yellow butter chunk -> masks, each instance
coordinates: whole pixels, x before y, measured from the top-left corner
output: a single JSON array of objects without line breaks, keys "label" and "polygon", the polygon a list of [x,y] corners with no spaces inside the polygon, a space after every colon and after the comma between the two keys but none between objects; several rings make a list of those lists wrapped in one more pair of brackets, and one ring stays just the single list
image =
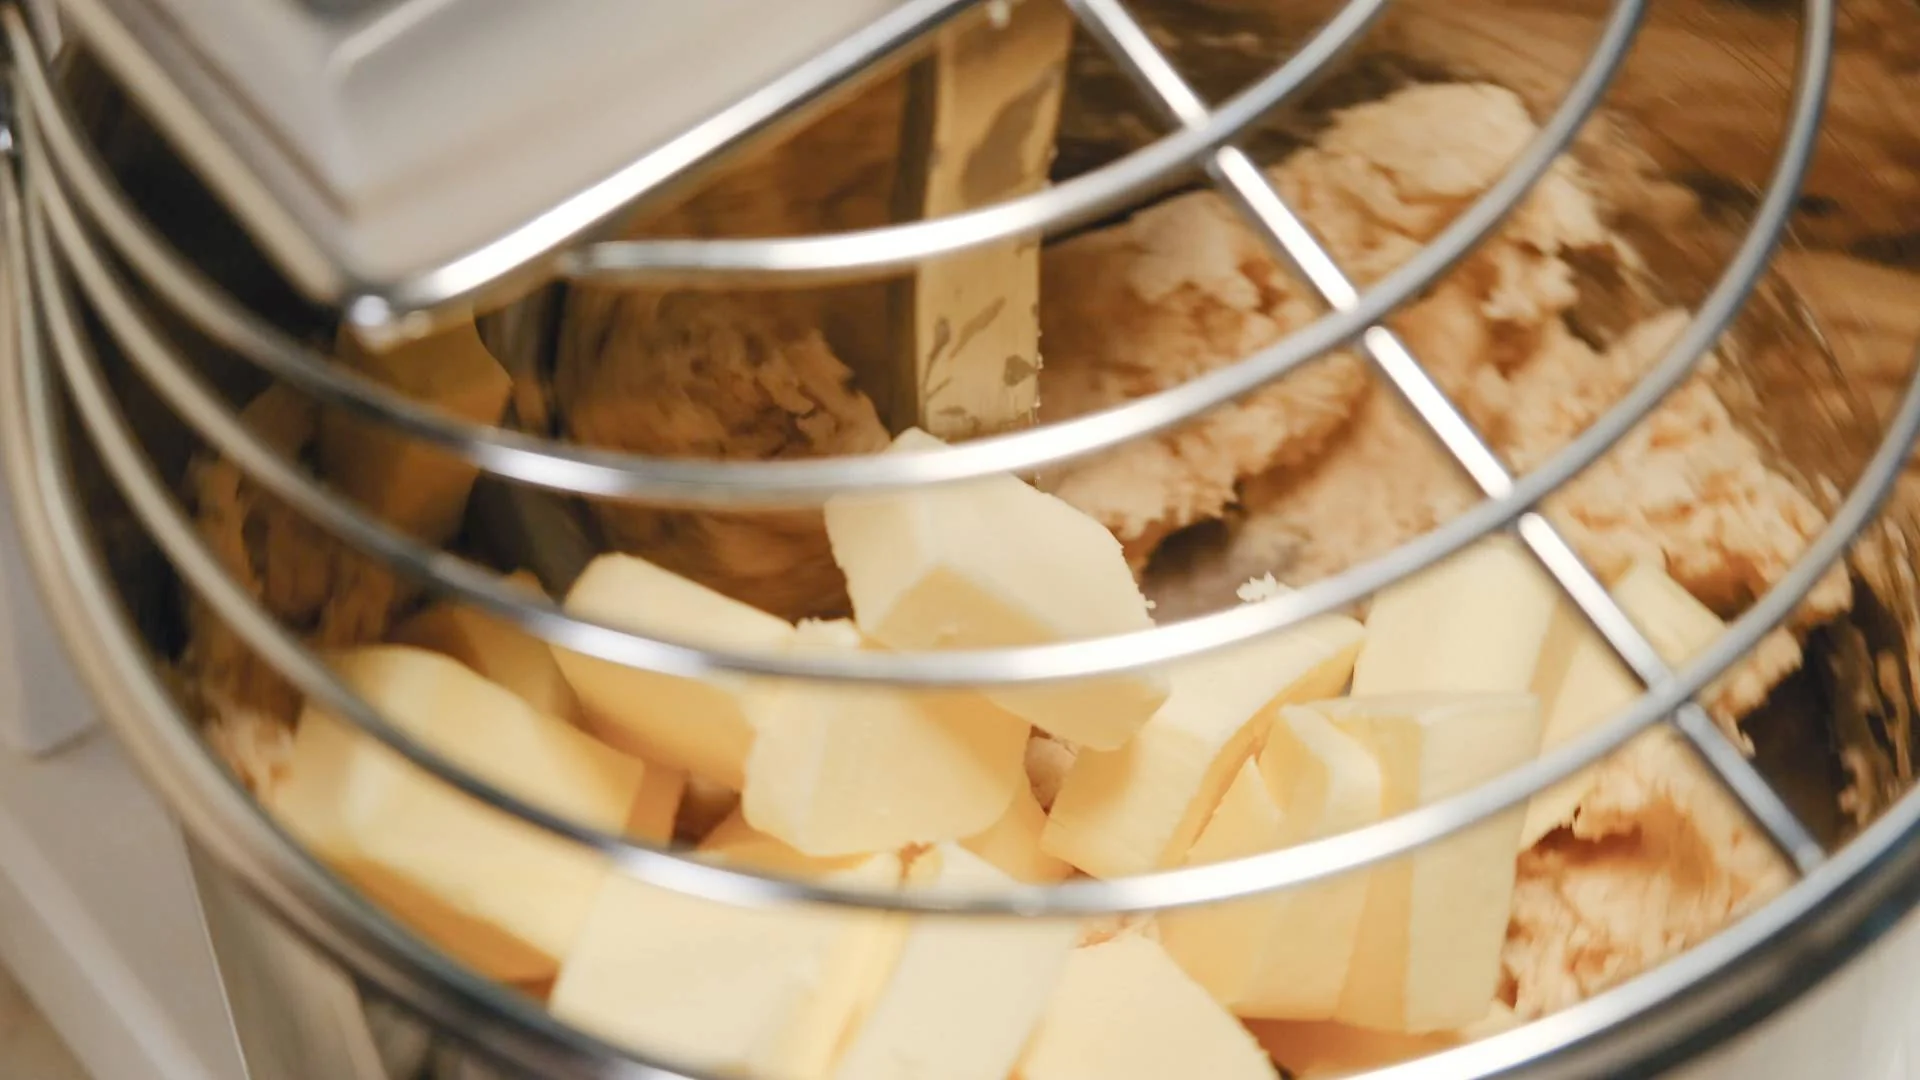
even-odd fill
[{"label": "yellow butter chunk", "polygon": [[718,824],[696,848],[697,852],[708,861],[735,864],[773,874],[797,877],[822,877],[830,874],[852,870],[866,863],[872,857],[866,854],[832,857],[809,856],[774,838],[753,829],[737,808]]},{"label": "yellow butter chunk", "polygon": [[[825,521],[835,560],[845,573],[859,629],[875,642],[900,650],[1012,646],[1064,641],[1148,629],[1152,620],[1118,543],[1106,529],[1066,503],[1009,475],[894,494],[835,497],[825,505]],[[1154,673],[1137,673],[1038,687],[1000,689],[989,694],[994,701],[1049,733],[1084,746],[1113,749],[1125,743],[1167,697],[1166,681]],[[911,429],[896,439],[894,450],[924,451],[945,445],[926,433]]]},{"label": "yellow butter chunk", "polygon": [[1165,1080],[1190,1077],[1212,1080],[1276,1080],[1273,1063],[1246,1030],[1173,962],[1156,942],[1135,934],[1074,950],[1047,1012],[1015,1075],[1021,1080]]},{"label": "yellow butter chunk", "polygon": [[[1631,706],[1643,692],[1643,686],[1571,603],[1558,608],[1543,651],[1540,692],[1545,712],[1542,754],[1562,745]],[[1681,665],[1714,642],[1726,628],[1721,619],[1676,582],[1655,562],[1636,563],[1612,588],[1613,597],[1669,665]],[[1524,851],[1553,830],[1571,822],[1579,804],[1591,788],[1595,774],[1590,768],[1542,791],[1531,800],[1519,844]]]},{"label": "yellow butter chunk", "polygon": [[[434,544],[443,543],[458,531],[478,469],[449,452],[405,436],[391,426],[328,409],[322,416],[316,443],[321,467],[333,486],[396,527]],[[493,425],[500,420],[511,394],[511,378],[483,344],[471,321],[382,353],[366,350],[348,333],[340,337],[340,362],[407,398],[466,421]]]},{"label": "yellow butter chunk", "polygon": [[1073,872],[1071,865],[1045,852],[1041,846],[1041,838],[1048,816],[1027,784],[1017,786],[1007,811],[987,830],[962,841],[962,846],[1015,880],[1039,884],[1054,883],[1067,879]]},{"label": "yellow butter chunk", "polygon": [[1306,701],[1337,693],[1346,681],[1363,637],[1361,625],[1342,616],[1324,616],[1288,630],[1177,664],[1171,670],[1172,694],[1129,744],[1114,751],[1081,750],[1054,801],[1042,840],[1043,849],[1095,877],[1110,878],[1178,865],[1242,764],[1254,750],[1265,726],[1259,722],[1268,706]]},{"label": "yellow butter chunk", "polygon": [[[1366,903],[1348,977],[1335,1018],[1355,1026],[1417,1034],[1460,1027],[1484,1018],[1494,1002],[1515,877],[1515,845],[1525,809],[1515,808],[1370,870]],[[1311,706],[1364,744],[1380,766],[1383,815],[1399,814],[1468,789],[1537,755],[1542,721],[1537,701],[1529,694],[1422,695],[1329,701]]]},{"label": "yellow butter chunk", "polygon": [[[551,976],[574,939],[608,868],[600,856],[469,798],[324,710],[310,705],[300,718],[284,783],[271,793],[271,809],[286,827],[334,868],[446,951],[487,974],[506,981],[537,981]],[[339,655],[334,664],[341,677],[399,729],[519,798],[579,823],[618,832],[645,778],[641,762],[603,746],[572,726],[533,710],[519,698],[444,655],[400,646],[374,646]]]},{"label": "yellow butter chunk", "polygon": [[[1367,876],[1357,872],[1225,904],[1171,911],[1160,916],[1162,943],[1170,955],[1221,1003],[1241,1017],[1323,1019],[1335,1014],[1351,961],[1367,895]],[[1245,763],[1188,856],[1189,864],[1222,862],[1344,832],[1378,819],[1381,805],[1380,772],[1368,750],[1311,709],[1285,708],[1276,719],[1258,761]]]},{"label": "yellow butter chunk", "polygon": [[630,838],[664,846],[672,840],[676,817],[687,786],[686,773],[650,765],[640,791],[630,811],[625,834]]},{"label": "yellow butter chunk", "polygon": [[[815,1080],[828,1074],[836,1051],[869,1005],[898,953],[903,929],[899,917],[816,907],[744,908],[684,895],[612,873],[591,901],[591,912],[554,985],[548,1007],[555,1017],[616,1044],[711,1073],[778,1080]],[[823,879],[838,884],[880,888],[900,883],[900,860],[889,855],[872,857]]]},{"label": "yellow butter chunk", "polygon": [[[446,654],[517,695],[540,712],[572,721],[579,716],[579,703],[547,644],[511,623],[466,605],[443,602],[430,606],[397,627],[390,636],[395,643],[411,645]],[[541,588],[531,574],[522,572],[504,579],[510,585],[537,594]]]},{"label": "yellow butter chunk", "polygon": [[[1081,930],[1071,920],[1004,920],[924,918],[914,922],[891,973],[833,1075],[838,1080],[1001,1080],[1008,1076],[1040,1020]],[[963,849],[946,844],[915,862],[937,861],[927,880],[937,886],[982,891],[1012,885],[1012,879]]]},{"label": "yellow butter chunk", "polygon": [[[1030,725],[977,694],[788,681],[754,698],[748,712],[755,733],[746,766],[741,808],[751,826],[813,856],[882,851],[972,836],[988,828],[1005,812],[1017,788],[1025,786],[1024,756]],[[800,649],[857,650],[863,645],[858,631],[848,622],[810,622],[802,625],[796,640]]]},{"label": "yellow butter chunk", "polygon": [[[748,680],[722,675],[691,679],[642,670],[556,647],[553,654],[580,699],[587,727],[603,740],[644,759],[737,790],[741,787],[751,734],[743,699],[751,692]],[[565,602],[567,612],[632,631],[714,647],[769,651],[786,648],[795,638],[791,624],[632,556],[607,554],[594,559],[573,586]]]},{"label": "yellow butter chunk", "polygon": [[1550,620],[1562,597],[1554,583],[1511,537],[1493,537],[1377,594],[1366,617],[1367,641],[1356,662],[1351,693],[1356,697],[1400,693],[1508,693],[1534,690],[1538,662]]}]

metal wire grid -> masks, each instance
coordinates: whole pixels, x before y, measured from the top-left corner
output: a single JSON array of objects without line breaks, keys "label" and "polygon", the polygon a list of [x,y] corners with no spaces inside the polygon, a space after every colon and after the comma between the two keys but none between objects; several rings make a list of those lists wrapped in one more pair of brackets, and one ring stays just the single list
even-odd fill
[{"label": "metal wire grid", "polygon": [[[1113,173],[1124,173],[1134,202],[1154,188],[1139,161],[1210,152],[1209,177],[1334,309],[1308,330],[1213,376],[1093,417],[930,454],[808,463],[714,464],[601,453],[445,419],[316,357],[234,304],[160,241],[125,203],[52,90],[16,11],[0,15],[15,55],[26,191],[21,309],[32,460],[48,471],[65,459],[51,434],[52,390],[34,364],[40,340],[32,300],[46,316],[45,337],[88,433],[137,516],[192,587],[300,688],[438,777],[477,798],[614,857],[628,872],[652,883],[732,903],[819,902],[931,913],[1065,915],[1146,910],[1226,899],[1358,868],[1459,830],[1580,769],[1666,716],[1803,874],[1819,869],[1825,852],[1690,698],[1785,616],[1872,515],[1920,426],[1920,382],[1916,382],[1874,459],[1823,534],[1777,585],[1686,671],[1673,673],[1533,504],[1600,454],[1686,377],[1698,355],[1721,333],[1763,270],[1789,212],[1816,135],[1832,48],[1833,0],[1807,0],[1795,89],[1781,153],[1749,234],[1687,329],[1643,384],[1535,473],[1515,479],[1392,332],[1376,323],[1498,226],[1560,152],[1607,87],[1639,23],[1643,0],[1618,0],[1585,70],[1516,166],[1408,265],[1361,294],[1232,138],[1259,114],[1246,94],[1210,113],[1118,0],[1068,0],[1075,16],[1181,129],[1153,147],[1080,181],[974,214],[857,234],[796,240],[598,244],[567,262],[570,274],[624,280],[883,273],[927,255],[1066,225],[1107,208]],[[460,770],[390,726],[223,572],[139,449],[80,330],[63,265],[128,359],[208,442],[292,506],[430,588],[510,619],[552,643],[641,667],[693,676],[717,670],[914,684],[1027,682],[1123,670],[1208,650],[1330,610],[1451,553],[1493,528],[1511,528],[1649,689],[1635,706],[1582,738],[1480,788],[1355,832],[1263,856],[1118,880],[972,894],[844,890],[702,864],[559,819]],[[156,330],[82,224],[69,188],[122,259],[203,331],[318,398],[461,453],[487,472],[557,490],[659,499],[693,505],[778,505],[847,490],[897,489],[1055,463],[1162,429],[1272,379],[1355,335],[1373,362],[1489,498],[1463,517],[1382,557],[1283,599],[1133,634],[1056,646],[799,661],[700,649],[579,621],[502,587],[492,573],[416,544],[334,497],[252,435]],[[1312,69],[1349,43],[1384,6],[1360,1],[1344,9],[1290,62],[1255,86],[1280,101],[1299,89]],[[74,526],[71,502],[40,478],[47,516]],[[182,724],[162,752],[205,758]],[[278,832],[256,815],[252,844]]]},{"label": "metal wire grid", "polygon": [[[1229,643],[1333,606],[1314,597],[1246,609],[1269,617],[1270,626],[1233,627],[1216,642],[1197,637],[1188,623],[1062,647],[975,651],[974,672],[954,653],[861,658],[866,664],[736,657],[574,621],[551,604],[515,597],[484,570],[414,543],[328,493],[245,430],[230,409],[175,355],[100,256],[41,154],[28,153],[31,231],[49,225],[73,274],[127,356],[189,422],[271,491],[432,589],[493,609],[550,641],[638,666],[688,674],[731,668],[803,677],[868,678],[900,682],[1012,682],[1120,670]],[[142,517],[194,587],[307,693],[344,713],[417,763],[476,797],[621,858],[638,877],[724,900],[813,899],[919,910],[1058,912],[1148,908],[1200,902],[1298,882],[1396,854],[1416,842],[1367,844],[1365,833],[1350,839],[1358,857],[1317,868],[1309,858],[1273,858],[1271,865],[1221,864],[1219,888],[1178,888],[1183,870],[1127,882],[1145,896],[1100,898],[1119,883],[1082,883],[1005,898],[900,896],[805,887],[739,871],[720,871],[570,824],[466,774],[392,728],[219,571],[177,506],[145,499]],[[39,68],[27,63],[20,71],[29,104],[22,130],[29,145],[44,144],[119,249],[162,292],[179,292],[196,321],[251,355],[266,354],[334,389],[353,383],[231,304],[158,243],[119,199],[75,132]],[[1831,46],[1831,5],[1809,2],[1794,114],[1777,173],[1755,229],[1687,335],[1675,348],[1680,376],[1745,295],[1778,234],[1816,128]],[[1356,313],[1364,299],[1244,153],[1227,146],[1207,162],[1211,178],[1340,313]],[[1376,365],[1497,505],[1521,501],[1513,477],[1390,330],[1373,325],[1360,338]],[[1650,686],[1670,681],[1672,673],[1551,525],[1537,513],[1517,505],[1511,527],[1631,668]],[[1682,701],[1673,721],[1777,845],[1804,872],[1824,858],[1818,843],[1696,705]],[[1205,132],[1213,118],[1123,6],[1113,0],[1076,0],[1071,6],[1083,25],[1187,132]],[[1576,125],[1592,108],[1579,91],[1600,92],[1638,23],[1639,3],[1621,0],[1589,68],[1594,76],[1561,108]],[[60,356],[85,356],[85,343],[71,329],[65,287],[52,277],[52,249],[29,243]],[[115,473],[131,495],[165,490],[158,477],[128,468]],[[1379,560],[1394,577],[1426,562],[1412,545]],[[1471,816],[1430,812],[1441,835],[1472,823],[1499,803]],[[1094,652],[1089,664],[1048,663],[1047,652]],[[31,46],[17,17],[7,24],[17,44]],[[1146,655],[1114,657],[1112,646],[1124,642]],[[1536,148],[1559,151],[1551,126]],[[636,652],[684,653],[666,662]],[[645,474],[648,462],[629,465],[626,475]],[[1189,623],[1224,622],[1230,611]],[[1068,456],[1050,451],[1036,465]],[[1571,758],[1571,772],[1594,755]],[[821,462],[845,470],[853,462]]]}]

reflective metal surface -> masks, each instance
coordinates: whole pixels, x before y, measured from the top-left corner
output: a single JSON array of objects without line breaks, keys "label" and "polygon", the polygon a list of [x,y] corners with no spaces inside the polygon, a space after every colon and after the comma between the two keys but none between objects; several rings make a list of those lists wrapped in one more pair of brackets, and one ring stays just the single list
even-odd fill
[{"label": "reflective metal surface", "polygon": [[[1212,182],[1319,291],[1332,313],[1241,363],[1102,413],[929,454],[771,463],[695,462],[606,453],[445,418],[333,366],[297,338],[229,297],[136,211],[35,55],[22,20],[3,12],[26,112],[21,127],[27,194],[23,228],[8,237],[23,341],[1,422],[33,554],[74,648],[129,745],[211,852],[293,928],[406,1007],[535,1076],[661,1076],[447,963],[338,883],[258,814],[249,797],[205,754],[96,557],[72,470],[91,455],[179,577],[298,688],[463,792],[614,857],[630,874],[663,886],[734,903],[824,902],[947,915],[1057,916],[1190,905],[1300,883],[1374,863],[1461,829],[1571,774],[1668,716],[1804,876],[1785,896],[1657,971],[1515,1031],[1380,1076],[1592,1075],[1673,1059],[1768,1010],[1872,939],[1888,913],[1912,902],[1918,808],[1909,797],[1833,852],[1691,699],[1781,621],[1875,516],[1920,429],[1920,382],[1910,381],[1816,543],[1698,659],[1672,672],[1535,506],[1611,446],[1688,377],[1698,356],[1726,334],[1772,263],[1818,146],[1836,46],[1833,0],[1806,0],[1769,172],[1749,197],[1743,227],[1701,280],[1690,324],[1643,380],[1583,433],[1532,471],[1514,477],[1383,320],[1486,238],[1577,136],[1620,75],[1650,5],[1624,0],[1592,12],[1593,46],[1513,168],[1402,267],[1360,290],[1238,146],[1272,105],[1304,91],[1321,66],[1360,45],[1383,4],[1340,5],[1289,60],[1212,111],[1129,8],[1113,0],[1072,0],[1084,32],[1179,130],[1037,195],[955,217],[834,237],[724,241],[644,240],[588,247],[566,263],[572,275],[627,283],[702,280],[806,282],[885,272],[934,254],[1066,227],[1158,193],[1179,166],[1202,161]],[[556,818],[461,770],[392,727],[223,572],[152,459],[102,349],[111,349],[157,402],[270,493],[428,589],[508,618],[549,642],[638,667],[691,676],[724,669],[794,677],[948,685],[1032,682],[1127,670],[1211,650],[1342,606],[1499,528],[1512,528],[1649,689],[1633,707],[1572,742],[1479,788],[1342,836],[1229,863],[990,894],[850,891],[695,862]],[[1057,463],[1170,428],[1354,339],[1488,497],[1470,511],[1388,554],[1274,600],[1119,636],[1037,648],[797,659],[705,649],[580,621],[506,586],[487,568],[418,544],[340,499],[241,425],[221,386],[163,324],[170,318],[316,398],[458,453],[491,475],[537,488],[703,507],[812,504],[836,492],[911,487]],[[72,405],[73,439],[63,438],[60,388]]]}]

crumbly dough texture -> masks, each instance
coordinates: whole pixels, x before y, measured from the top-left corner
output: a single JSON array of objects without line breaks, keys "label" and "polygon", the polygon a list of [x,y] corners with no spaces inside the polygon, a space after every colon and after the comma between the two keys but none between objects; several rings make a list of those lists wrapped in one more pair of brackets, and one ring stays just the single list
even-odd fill
[{"label": "crumbly dough texture", "polygon": [[[568,345],[563,349],[556,378],[556,396],[569,434],[584,444],[663,456],[742,460],[768,460],[878,452],[890,439],[870,400],[852,385],[853,377],[811,323],[769,296],[741,297],[681,292],[665,294],[596,295],[571,306]],[[845,612],[845,581],[832,558],[818,511],[695,512],[604,501],[594,507],[607,542],[723,592],[789,618],[834,616]]]},{"label": "crumbly dough texture", "polygon": [[1787,866],[1675,733],[1657,728],[1631,742],[1600,768],[1593,792],[1584,800],[1570,829],[1551,835],[1521,857],[1504,963],[1507,993],[1516,1016],[1527,1020],[1577,1002],[1701,942],[1790,884]]},{"label": "crumbly dough texture", "polygon": [[[188,498],[202,538],[230,576],[272,615],[314,649],[339,648],[378,640],[415,593],[375,558],[358,551],[265,491],[230,461],[205,456],[191,464],[186,479]],[[258,789],[278,775],[287,749],[287,734],[300,706],[300,693],[252,649],[192,589],[184,587],[189,639],[179,662],[181,681],[198,700],[212,746],[243,780]],[[317,427],[318,407],[286,386],[274,386],[256,397],[240,412],[243,422],[281,454],[297,458],[311,447]]]},{"label": "crumbly dough texture", "polygon": [[[1439,525],[1474,504],[1478,495],[1405,406],[1350,356],[1335,356],[1148,444],[1097,458],[1050,480],[1054,491],[1114,529],[1138,561],[1175,529],[1224,518],[1229,536],[1197,566],[1193,588],[1214,597],[1268,571],[1296,586],[1340,571]],[[1559,163],[1501,231],[1394,321],[1397,331],[1475,426],[1518,472],[1536,467],[1590,425],[1665,353],[1688,319],[1647,299],[1637,315],[1592,317],[1642,271],[1636,253],[1607,225],[1589,178],[1573,161]],[[1523,857],[1505,968],[1516,1013],[1526,1018],[1586,996],[1675,954],[1779,889],[1785,880],[1769,849],[1674,741],[1650,735],[1609,760],[1573,823]],[[1213,370],[1311,320],[1317,310],[1216,194],[1187,194],[1048,252],[1042,404],[1047,419],[1116,403]],[[1713,357],[1598,463],[1550,499],[1546,511],[1603,576],[1654,556],[1690,591],[1723,614],[1735,613],[1768,588],[1825,523],[1818,507],[1768,464],[1716,394]],[[1537,129],[1514,94],[1488,85],[1419,85],[1339,114],[1318,142],[1269,170],[1272,179],[1355,279],[1370,283],[1399,266],[1499,175]],[[1706,703],[1729,731],[1803,660],[1795,632],[1782,628],[1712,687]],[[1843,612],[1852,600],[1844,569],[1826,577],[1801,610],[1802,628]],[[1586,295],[1576,266],[1604,268],[1608,295]]]}]

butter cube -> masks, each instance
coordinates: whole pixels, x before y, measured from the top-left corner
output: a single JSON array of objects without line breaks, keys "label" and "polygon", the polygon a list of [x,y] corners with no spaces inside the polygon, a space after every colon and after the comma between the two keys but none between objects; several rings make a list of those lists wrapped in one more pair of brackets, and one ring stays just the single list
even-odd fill
[{"label": "butter cube", "polygon": [[[743,700],[750,690],[750,680],[722,674],[696,680],[646,671],[555,647],[553,655],[579,697],[588,729],[606,742],[655,763],[738,791],[743,783],[745,762],[752,735]],[[573,586],[565,602],[566,611],[633,631],[715,647],[770,651],[787,648],[795,638],[791,624],[634,557],[610,553],[594,559]]]},{"label": "butter cube", "polygon": [[1066,880],[1073,875],[1073,869],[1066,859],[1055,859],[1041,845],[1041,836],[1046,828],[1046,812],[1027,784],[1020,784],[1014,791],[1014,800],[1006,806],[1006,812],[985,831],[967,838],[959,843],[1017,882],[1033,884],[1052,884]]},{"label": "butter cube", "polygon": [[[1169,911],[1160,916],[1162,943],[1172,957],[1222,1004],[1242,1017],[1324,1019],[1335,1014],[1348,975],[1368,891],[1366,872],[1356,872],[1226,904]],[[1195,865],[1240,858],[1351,830],[1379,819],[1381,803],[1380,770],[1365,747],[1309,708],[1284,708],[1276,718],[1258,761],[1246,763],[1186,859]]]},{"label": "butter cube", "polygon": [[709,861],[734,864],[772,874],[794,877],[818,878],[855,869],[868,862],[873,856],[866,854],[832,857],[809,856],[776,839],[752,828],[738,809],[717,824],[695,850]]},{"label": "butter cube", "polygon": [[1379,592],[1366,617],[1367,641],[1356,662],[1351,693],[1354,697],[1408,693],[1513,693],[1534,690],[1538,662],[1550,620],[1562,597],[1556,586],[1513,538],[1491,537],[1422,572]]},{"label": "butter cube", "polygon": [[649,765],[637,797],[629,813],[625,834],[629,838],[664,846],[673,840],[675,820],[687,785],[687,777],[685,773]]},{"label": "butter cube", "polygon": [[[1495,999],[1515,877],[1515,845],[1525,808],[1515,808],[1370,871],[1367,899],[1349,975],[1335,1019],[1357,1026],[1416,1034],[1460,1027],[1485,1017]],[[1434,695],[1332,700],[1312,706],[1367,746],[1381,768],[1383,815],[1399,814],[1472,787],[1537,755],[1542,718],[1532,695]]]},{"label": "butter cube", "polygon": [[[817,1080],[830,1070],[835,1053],[873,999],[899,951],[903,929],[898,917],[815,907],[743,908],[683,895],[613,872],[591,899],[591,912],[554,985],[548,1009],[558,1019],[614,1043],[713,1073],[785,1080]],[[884,854],[826,876],[837,884],[875,887],[899,883],[901,868],[898,858]]]},{"label": "butter cube", "polygon": [[1028,1048],[1016,1075],[1022,1080],[1160,1080],[1189,1077],[1211,1080],[1276,1080],[1277,1073],[1270,1059],[1243,1027],[1175,964],[1156,941],[1130,933],[1074,951],[1038,1032]]},{"label": "butter cube", "polygon": [[[880,851],[971,836],[989,828],[1006,810],[1016,789],[1025,786],[1024,758],[1029,724],[976,694],[788,681],[756,697],[747,711],[754,731],[742,792],[742,809],[751,826],[814,856]],[[803,623],[796,640],[799,648],[858,650],[863,642],[850,622]]]},{"label": "butter cube", "polygon": [[[443,602],[431,605],[396,628],[389,637],[393,642],[428,649],[450,656],[513,693],[544,714],[571,721],[579,717],[579,701],[556,662],[549,645],[512,624],[467,605]],[[538,595],[541,587],[531,574],[520,572],[505,579],[508,584]]]},{"label": "butter cube", "polygon": [[[1553,750],[1630,707],[1645,689],[1571,603],[1563,603],[1558,609],[1543,649],[1540,692],[1546,717],[1541,753]],[[1651,561],[1633,565],[1612,589],[1612,596],[1670,665],[1680,666],[1714,642],[1726,629],[1721,619]],[[1520,838],[1521,850],[1529,848],[1549,832],[1571,822],[1578,806],[1591,789],[1595,774],[1590,768],[1538,793],[1531,802]]]},{"label": "butter cube", "polygon": [[1072,875],[1072,865],[1045,852],[1041,845],[1041,838],[1048,819],[1029,785],[1019,784],[1007,811],[987,830],[961,842],[963,847],[1017,881],[1039,884],[1058,883]]},{"label": "butter cube", "polygon": [[[1118,542],[1098,522],[1014,477],[1005,475],[893,494],[835,497],[825,505],[825,523],[835,559],[845,573],[858,626],[873,641],[900,650],[997,647],[1047,643],[1147,629],[1153,623]],[[1054,685],[991,691],[992,700],[1051,734],[1085,746],[1112,750],[1126,743],[1168,695],[1163,676],[1135,673]],[[926,433],[912,429],[896,438],[894,450],[924,451],[945,445]]]},{"label": "butter cube", "polygon": [[1281,632],[1179,663],[1171,668],[1172,695],[1130,743],[1115,751],[1080,751],[1054,803],[1042,839],[1043,849],[1095,877],[1112,878],[1178,865],[1264,732],[1263,713],[1269,706],[1312,700],[1337,693],[1346,681],[1363,637],[1361,625],[1343,616],[1325,616]]},{"label": "butter cube", "polygon": [[[300,719],[285,780],[272,791],[270,809],[286,828],[328,864],[427,938],[486,975],[506,981],[535,983],[552,975],[578,933],[609,866],[601,856],[461,794],[320,707],[309,705]],[[644,779],[644,765],[527,704],[444,655],[400,646],[374,646],[341,654],[333,662],[340,676],[397,727],[476,774],[519,797],[584,825],[614,832],[622,827]]]},{"label": "butter cube", "polygon": [[[1000,920],[925,918],[915,921],[891,973],[834,1074],[836,1080],[1002,1080],[1009,1075],[1045,1011],[1080,931],[1070,920]],[[937,861],[930,880],[939,886],[983,890],[1013,884],[1006,875],[962,849],[946,844],[915,861]]]},{"label": "butter cube", "polygon": [[[406,436],[388,425],[352,416],[340,410],[326,410],[322,415],[316,444],[321,467],[333,487],[398,528],[432,544],[441,544],[458,532],[478,469],[444,450]],[[511,396],[511,378],[483,344],[473,323],[469,322],[384,352],[370,352],[348,333],[340,335],[339,361],[403,396],[469,422],[497,424]]]}]

